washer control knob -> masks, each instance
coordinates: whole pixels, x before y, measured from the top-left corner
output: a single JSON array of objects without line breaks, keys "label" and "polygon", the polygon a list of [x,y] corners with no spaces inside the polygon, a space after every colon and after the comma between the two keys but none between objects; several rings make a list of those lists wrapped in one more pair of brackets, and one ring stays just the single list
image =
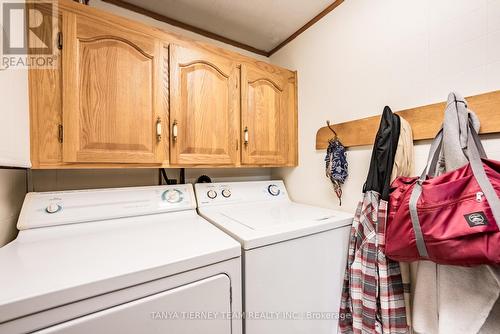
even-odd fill
[{"label": "washer control knob", "polygon": [[48,205],[45,210],[46,210],[47,213],[52,214],[57,212],[61,210],[62,208],[61,206],[55,203],[52,203]]},{"label": "washer control knob", "polygon": [[278,196],[280,193],[281,192],[278,186],[274,184],[272,184],[268,186],[268,192],[273,196]]},{"label": "washer control knob", "polygon": [[207,196],[211,199],[215,199],[217,196],[217,192],[214,190],[210,190],[207,192]]},{"label": "washer control knob", "polygon": [[229,198],[231,195],[231,191],[228,189],[223,189],[222,192],[222,196],[226,198]]},{"label": "washer control knob", "polygon": [[183,197],[181,191],[177,189],[170,189],[163,192],[162,196],[162,200],[169,202],[167,203],[172,203],[172,204],[181,202],[183,199]]}]

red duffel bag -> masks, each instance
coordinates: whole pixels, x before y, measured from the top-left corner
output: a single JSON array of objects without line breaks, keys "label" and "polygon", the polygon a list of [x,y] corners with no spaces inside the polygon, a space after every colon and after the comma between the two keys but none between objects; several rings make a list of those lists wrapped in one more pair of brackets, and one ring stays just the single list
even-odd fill
[{"label": "red duffel bag", "polygon": [[467,147],[466,151],[469,163],[461,168],[435,177],[427,176],[434,174],[441,149],[443,135],[441,130],[436,137],[431,147],[427,166],[420,177],[410,178],[400,177],[393,182],[389,203],[389,214],[386,229],[386,256],[396,261],[407,262],[418,260],[430,260],[440,264],[471,266],[482,264],[500,264],[500,234],[499,230],[500,218],[500,162],[487,159],[477,133],[469,123]]}]

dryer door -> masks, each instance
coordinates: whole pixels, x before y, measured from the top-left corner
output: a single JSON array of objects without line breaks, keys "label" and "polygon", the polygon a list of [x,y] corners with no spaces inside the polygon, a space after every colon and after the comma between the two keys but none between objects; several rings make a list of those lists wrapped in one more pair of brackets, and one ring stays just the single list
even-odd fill
[{"label": "dryer door", "polygon": [[215,276],[146,297],[85,316],[36,332],[40,334],[77,334],[100,333],[142,334],[165,333],[188,334],[231,334],[231,323],[229,315],[231,311],[230,303],[231,295],[229,277],[223,274]]}]

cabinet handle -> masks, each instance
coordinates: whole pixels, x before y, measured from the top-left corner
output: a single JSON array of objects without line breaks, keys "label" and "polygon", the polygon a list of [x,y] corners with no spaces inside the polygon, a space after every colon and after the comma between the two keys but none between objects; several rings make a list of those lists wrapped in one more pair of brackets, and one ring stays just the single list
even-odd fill
[{"label": "cabinet handle", "polygon": [[178,132],[178,124],[177,120],[174,120],[172,128],[172,138],[174,142],[177,140]]},{"label": "cabinet handle", "polygon": [[249,136],[248,127],[245,127],[244,132],[244,144],[247,145],[249,141]]},{"label": "cabinet handle", "polygon": [[58,32],[57,37],[57,47],[60,51],[61,50],[63,49],[63,39],[62,32]]},{"label": "cabinet handle", "polygon": [[161,119],[162,118],[158,117],[156,123],[156,132],[157,142],[160,142],[162,137],[162,128]]},{"label": "cabinet handle", "polygon": [[58,141],[59,143],[63,143],[63,126],[64,125],[60,124],[58,126]]}]

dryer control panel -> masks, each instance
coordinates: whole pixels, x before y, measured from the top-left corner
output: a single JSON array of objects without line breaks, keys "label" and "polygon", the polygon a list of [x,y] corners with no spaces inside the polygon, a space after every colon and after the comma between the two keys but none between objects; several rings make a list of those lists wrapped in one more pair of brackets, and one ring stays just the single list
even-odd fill
[{"label": "dryer control panel", "polygon": [[195,184],[195,190],[198,206],[199,207],[226,204],[246,203],[264,201],[289,201],[286,189],[282,180],[275,180],[273,181],[239,182],[219,183],[203,183]]},{"label": "dryer control panel", "polygon": [[17,226],[19,230],[68,224],[138,216],[185,210],[192,210],[196,208],[196,203],[192,184],[186,185],[174,185],[120,188],[49,192],[33,192],[26,195]]}]

